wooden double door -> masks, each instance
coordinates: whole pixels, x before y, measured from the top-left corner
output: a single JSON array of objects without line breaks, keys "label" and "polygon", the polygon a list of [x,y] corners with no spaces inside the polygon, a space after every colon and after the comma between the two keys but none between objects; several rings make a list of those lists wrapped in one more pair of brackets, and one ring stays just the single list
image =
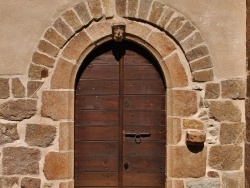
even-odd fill
[{"label": "wooden double door", "polygon": [[117,188],[164,188],[165,186],[166,152],[165,99],[165,88],[160,71],[157,67],[154,59],[143,49],[129,42],[115,43],[117,42],[109,42],[97,49],[83,62],[83,66],[78,76],[75,97],[75,162],[74,171],[75,187],[82,188],[112,187]]}]

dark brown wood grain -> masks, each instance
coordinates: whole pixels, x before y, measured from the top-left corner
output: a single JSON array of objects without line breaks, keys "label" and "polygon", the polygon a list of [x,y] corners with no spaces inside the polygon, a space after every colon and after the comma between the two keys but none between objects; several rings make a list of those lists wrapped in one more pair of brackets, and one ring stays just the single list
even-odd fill
[{"label": "dark brown wood grain", "polygon": [[77,95],[76,97],[75,104],[76,108],[80,110],[82,109],[89,110],[118,110],[118,106],[119,102],[118,100],[119,96],[117,95],[93,95]]},{"label": "dark brown wood grain", "polygon": [[[128,42],[123,42],[120,44],[109,42],[100,47],[85,60],[78,76],[75,95],[75,124],[74,133],[75,137],[74,148],[74,161],[75,168],[74,175],[75,187],[81,188],[164,188],[166,179],[165,175],[166,165],[166,137],[165,88],[160,70],[157,66],[155,60],[143,49]],[[131,133],[138,136],[136,140],[134,136],[126,136],[126,133]],[[151,133],[147,136],[139,136],[144,133]],[[129,165],[125,168],[125,163]]]},{"label": "dark brown wood grain", "polygon": [[146,186],[144,187],[151,186],[155,186],[155,187],[159,186],[163,186],[165,182],[165,177],[164,173],[124,173],[123,178],[124,187],[125,186]]},{"label": "dark brown wood grain", "polygon": [[118,140],[118,133],[117,135],[118,130],[118,126],[75,126],[75,141],[113,141]]},{"label": "dark brown wood grain", "polygon": [[124,125],[137,125],[135,126],[141,125],[145,125],[145,126],[149,125],[153,126],[158,125],[164,125],[165,123],[165,112],[163,111],[124,111]]},{"label": "dark brown wood grain", "polygon": [[118,158],[104,157],[84,157],[86,156],[82,157],[75,158],[75,165],[78,167],[75,169],[75,173],[76,171],[78,175],[79,174],[86,172],[117,172],[118,166]]},{"label": "dark brown wood grain", "polygon": [[162,95],[125,95],[124,98],[124,110],[146,110],[144,111],[151,110],[164,110],[165,108],[164,103],[165,105],[165,97]]},{"label": "dark brown wood grain", "polygon": [[75,185],[78,186],[84,186],[102,186],[106,187],[117,186],[118,184],[117,180],[118,174],[113,172],[88,172],[80,174],[76,176],[75,177]]}]

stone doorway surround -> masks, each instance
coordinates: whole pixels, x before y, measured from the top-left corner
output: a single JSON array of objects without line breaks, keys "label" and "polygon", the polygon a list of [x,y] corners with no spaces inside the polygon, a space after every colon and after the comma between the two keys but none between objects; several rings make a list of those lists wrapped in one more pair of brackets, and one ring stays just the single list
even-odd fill
[{"label": "stone doorway surround", "polygon": [[[118,20],[126,23],[126,39],[142,46],[152,53],[159,63],[164,75],[167,87],[166,96],[168,102],[166,107],[167,143],[167,174],[166,187],[171,188],[198,187],[225,187],[229,188],[232,182],[239,187],[244,187],[244,178],[243,157],[245,126],[242,114],[244,114],[239,107],[245,99],[245,80],[234,78],[227,80],[220,80],[213,77],[213,65],[208,48],[195,25],[174,9],[158,1],[152,0],[85,0],[66,11],[48,28],[39,42],[36,53],[34,52],[27,76],[29,81],[23,84],[18,76],[0,78],[1,88],[6,88],[0,92],[1,144],[1,157],[2,165],[0,186],[11,187],[15,185],[26,187],[30,185],[45,187],[68,188],[74,187],[73,183],[74,125],[74,97],[75,77],[84,58],[96,47],[112,39],[111,25]],[[204,145],[192,146],[186,144],[186,135],[191,136],[195,135],[202,136],[202,132],[206,132],[206,141]]]}]

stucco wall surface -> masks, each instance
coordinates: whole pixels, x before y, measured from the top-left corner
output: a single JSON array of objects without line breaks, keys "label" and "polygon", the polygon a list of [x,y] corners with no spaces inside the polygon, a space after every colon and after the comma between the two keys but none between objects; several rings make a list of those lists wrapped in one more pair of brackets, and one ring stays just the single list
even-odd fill
[{"label": "stucco wall surface", "polygon": [[[201,32],[203,38],[208,45],[214,64],[215,78],[226,78],[245,77],[245,11],[245,0],[229,0],[225,1],[221,0],[161,0],[163,2],[173,7],[189,19]],[[0,12],[1,19],[0,20],[0,57],[1,61],[0,66],[0,75],[24,75],[27,71],[33,54],[40,38],[46,30],[61,13],[82,0],[31,0],[10,0],[8,1],[1,1]]]}]

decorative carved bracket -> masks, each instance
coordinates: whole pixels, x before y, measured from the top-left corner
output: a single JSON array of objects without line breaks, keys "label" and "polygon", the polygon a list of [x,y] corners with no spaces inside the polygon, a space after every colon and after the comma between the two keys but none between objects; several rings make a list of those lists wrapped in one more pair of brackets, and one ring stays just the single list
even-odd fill
[{"label": "decorative carved bracket", "polygon": [[117,42],[122,42],[125,38],[125,30],[126,26],[125,23],[121,22],[116,22],[118,23],[113,23],[112,26],[112,34],[113,40],[115,40]]}]

